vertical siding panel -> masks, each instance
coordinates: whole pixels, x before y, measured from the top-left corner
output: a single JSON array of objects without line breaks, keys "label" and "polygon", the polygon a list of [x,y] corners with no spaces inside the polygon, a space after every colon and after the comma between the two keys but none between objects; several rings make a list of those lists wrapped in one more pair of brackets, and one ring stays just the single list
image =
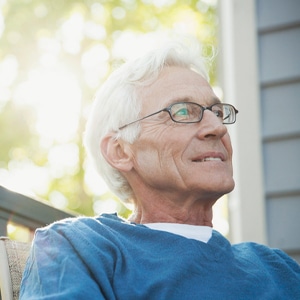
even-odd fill
[{"label": "vertical siding panel", "polygon": [[251,240],[268,244],[273,247],[279,247],[288,253],[296,259],[300,259],[300,220],[299,216],[300,206],[300,0],[295,0],[223,0],[219,2],[220,20],[220,48],[221,62],[219,71],[222,86],[224,90],[225,99],[236,105],[240,112],[238,118],[236,126],[229,127],[233,142],[236,185],[235,191],[230,194],[229,204],[231,241],[235,242]]},{"label": "vertical siding panel", "polygon": [[300,82],[296,83],[289,83],[282,85],[278,85],[267,87],[261,87],[261,98],[262,120],[262,134],[264,138],[276,137],[277,136],[292,135],[290,134],[297,135],[300,131]]},{"label": "vertical siding panel", "polygon": [[299,22],[300,8],[300,1],[298,0],[256,0],[257,12],[257,24],[259,29],[263,29],[272,27],[283,26]]},{"label": "vertical siding panel", "polygon": [[262,129],[263,164],[265,184],[267,230],[268,244],[273,247],[278,247],[287,252],[296,259],[300,259],[300,236],[299,232],[300,226],[300,105],[300,1],[296,0],[256,0],[258,47],[259,63]]},{"label": "vertical siding panel", "polygon": [[271,81],[289,80],[295,78],[300,78],[300,61],[299,57],[300,49],[300,26],[295,28],[265,33],[259,35],[259,41],[260,73],[260,78],[262,83],[268,83]]}]

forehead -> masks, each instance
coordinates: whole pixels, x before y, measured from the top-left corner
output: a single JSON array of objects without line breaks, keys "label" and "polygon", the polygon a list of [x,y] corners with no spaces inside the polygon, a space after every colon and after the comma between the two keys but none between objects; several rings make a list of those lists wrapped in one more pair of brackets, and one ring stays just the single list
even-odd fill
[{"label": "forehead", "polygon": [[215,100],[216,97],[213,92],[208,82],[199,74],[191,70],[181,67],[171,67],[165,67],[161,72],[156,80],[151,85],[140,87],[137,93],[138,97],[142,102],[142,111],[151,113],[155,109],[161,109],[177,101],[192,101],[204,105],[208,104]]}]

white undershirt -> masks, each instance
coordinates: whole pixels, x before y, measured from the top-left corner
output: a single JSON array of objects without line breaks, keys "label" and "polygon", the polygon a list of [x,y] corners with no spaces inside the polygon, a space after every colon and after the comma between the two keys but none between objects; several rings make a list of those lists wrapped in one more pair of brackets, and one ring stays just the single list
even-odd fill
[{"label": "white undershirt", "polygon": [[149,223],[145,224],[142,224],[149,228],[156,230],[164,231],[183,236],[184,237],[191,239],[193,239],[206,243],[208,242],[212,235],[212,227],[206,226],[200,226],[184,224],[172,223]]}]

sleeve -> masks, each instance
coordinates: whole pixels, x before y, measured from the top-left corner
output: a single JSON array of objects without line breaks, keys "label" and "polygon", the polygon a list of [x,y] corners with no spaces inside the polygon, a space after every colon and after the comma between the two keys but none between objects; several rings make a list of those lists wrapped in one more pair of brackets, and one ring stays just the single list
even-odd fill
[{"label": "sleeve", "polygon": [[100,288],[91,275],[86,265],[74,247],[65,236],[65,235],[51,226],[46,229],[41,229],[36,232],[30,254],[26,264],[21,285],[20,296],[20,300],[30,300],[37,299],[41,300],[52,299],[105,299],[101,292]]}]

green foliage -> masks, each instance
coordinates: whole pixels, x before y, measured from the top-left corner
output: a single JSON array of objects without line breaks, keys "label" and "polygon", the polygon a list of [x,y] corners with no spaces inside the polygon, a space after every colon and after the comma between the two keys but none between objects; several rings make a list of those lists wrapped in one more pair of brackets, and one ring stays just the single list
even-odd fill
[{"label": "green foliage", "polygon": [[[85,156],[81,138],[85,122],[86,112],[98,87],[108,75],[116,63],[126,58],[115,54],[113,50],[120,38],[126,33],[133,38],[139,36],[172,29],[196,35],[202,41],[209,56],[216,45],[216,14],[214,5],[208,5],[209,1],[160,0],[99,0],[7,0],[1,7],[4,23],[2,34],[0,21],[0,155],[0,170],[12,172],[25,162],[36,170],[47,177],[45,188],[33,190],[36,196],[51,201],[54,205],[86,215],[93,215],[100,212],[94,208],[102,201],[115,201],[116,207],[120,214],[126,217],[131,212],[120,204],[113,194],[106,192],[95,194],[87,184],[85,179],[86,167]],[[61,139],[41,131],[45,117],[50,119],[49,132],[59,123],[60,114],[70,115],[71,111],[63,105],[64,97],[57,99],[64,92],[59,84],[60,78],[65,78],[69,75],[73,78],[68,91],[73,90],[73,94],[65,93],[70,107],[76,107],[71,98],[77,95],[80,99],[79,122],[73,125],[77,129]],[[60,169],[51,159],[56,149],[65,149],[61,145],[71,148],[75,157],[72,161],[62,161]],[[48,111],[48,115],[40,116],[53,99],[56,109]],[[210,76],[213,84],[215,81],[215,67],[213,66]],[[93,63],[94,56],[101,61]],[[0,179],[5,182],[3,175]]]}]

